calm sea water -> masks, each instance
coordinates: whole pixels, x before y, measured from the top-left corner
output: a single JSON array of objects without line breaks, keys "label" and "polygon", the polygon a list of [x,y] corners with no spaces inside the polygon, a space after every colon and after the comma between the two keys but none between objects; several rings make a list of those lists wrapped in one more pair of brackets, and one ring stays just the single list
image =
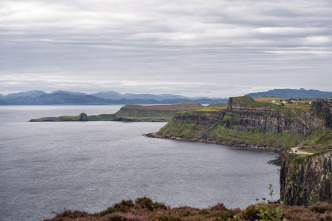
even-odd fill
[{"label": "calm sea water", "polygon": [[279,194],[279,176],[276,167],[266,163],[274,158],[273,154],[243,150],[237,148],[217,145],[146,138],[142,134],[158,131],[165,123],[132,123],[110,122],[52,122],[30,123],[28,119],[46,116],[75,115],[84,112],[88,114],[115,113],[121,106],[0,106],[0,220],[41,220],[55,216],[52,212],[60,212],[66,209],[76,209],[92,212],[98,212],[123,199],[132,199],[145,196],[172,206],[186,205],[196,207],[210,207],[221,201],[230,208],[243,207],[256,202],[256,198],[269,198],[268,184],[273,184],[275,192]]}]

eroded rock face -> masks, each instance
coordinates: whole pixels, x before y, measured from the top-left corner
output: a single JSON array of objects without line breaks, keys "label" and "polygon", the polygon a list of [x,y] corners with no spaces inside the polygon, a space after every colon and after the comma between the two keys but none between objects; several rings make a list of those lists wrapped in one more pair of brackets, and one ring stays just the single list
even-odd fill
[{"label": "eroded rock face", "polygon": [[328,102],[322,99],[317,99],[317,100],[312,102],[311,107],[311,108],[317,116],[321,116],[321,117],[325,118],[326,126],[330,128],[332,128],[332,108],[331,103]]},{"label": "eroded rock face", "polygon": [[79,121],[87,121],[88,119],[87,114],[83,113],[82,112],[79,116]]},{"label": "eroded rock face", "polygon": [[299,160],[299,158],[295,159],[295,155],[285,155],[283,158],[280,173],[280,199],[285,202],[286,205],[310,205],[319,201],[332,203],[332,152],[329,152],[304,158]]},{"label": "eroded rock face", "polygon": [[174,123],[175,122],[179,122],[192,123],[206,125],[210,125],[221,121],[223,117],[223,113],[221,112],[208,112],[203,114],[203,113],[198,112],[194,112],[189,114],[185,113],[176,114],[173,118]]},{"label": "eroded rock face", "polygon": [[331,109],[322,108],[316,110],[318,114],[314,115],[313,112],[304,113],[298,110],[279,109],[268,105],[264,106],[264,105],[254,107],[250,107],[247,103],[256,101],[249,97],[245,97],[240,101],[230,97],[228,104],[227,111],[222,112],[206,112],[203,114],[198,112],[190,113],[192,114],[183,113],[175,115],[173,119],[174,122],[183,122],[207,125],[218,122],[228,127],[235,126],[239,126],[240,131],[252,128],[255,128],[265,132],[269,131],[278,133],[285,132],[289,132],[298,135],[302,135],[306,136],[310,134],[314,128],[321,127],[325,123],[324,119],[320,116],[322,112],[326,113],[326,119],[332,126],[332,120],[331,118],[332,114]]}]

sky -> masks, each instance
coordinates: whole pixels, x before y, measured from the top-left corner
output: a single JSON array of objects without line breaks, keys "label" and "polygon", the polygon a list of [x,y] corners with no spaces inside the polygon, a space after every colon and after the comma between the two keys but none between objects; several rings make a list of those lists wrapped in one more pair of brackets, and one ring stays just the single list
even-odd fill
[{"label": "sky", "polygon": [[43,90],[49,92],[57,90],[64,90],[91,93],[102,91],[115,91],[123,93],[166,93],[190,96],[222,97],[237,96],[252,92],[264,91],[276,88],[315,89],[332,92],[332,0],[326,0],[267,0],[123,0],[0,0],[0,94],[32,90]]}]

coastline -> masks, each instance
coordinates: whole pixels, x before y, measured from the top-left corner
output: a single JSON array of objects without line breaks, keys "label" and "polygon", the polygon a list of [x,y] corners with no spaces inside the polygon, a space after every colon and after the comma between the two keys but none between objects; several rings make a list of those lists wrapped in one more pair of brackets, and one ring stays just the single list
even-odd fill
[{"label": "coastline", "polygon": [[145,136],[151,138],[167,139],[172,140],[180,141],[195,142],[211,144],[223,145],[228,146],[235,147],[247,150],[256,151],[261,151],[268,152],[276,154],[276,158],[272,160],[268,161],[268,163],[273,165],[280,166],[281,166],[282,150],[282,148],[268,147],[260,146],[260,147],[248,144],[240,143],[233,141],[232,142],[226,141],[221,141],[211,140],[203,138],[197,139],[190,139],[181,137],[173,136],[167,136],[161,135],[156,132],[154,133],[143,134],[143,136]]}]

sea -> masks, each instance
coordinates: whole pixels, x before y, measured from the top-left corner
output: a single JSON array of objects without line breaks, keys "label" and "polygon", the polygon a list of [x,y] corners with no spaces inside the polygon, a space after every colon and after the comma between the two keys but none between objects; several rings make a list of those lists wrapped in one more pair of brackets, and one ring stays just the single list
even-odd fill
[{"label": "sea", "polygon": [[[184,206],[207,208],[221,202],[229,208],[244,208],[265,198],[271,200],[279,199],[279,167],[266,163],[276,157],[271,153],[246,150],[239,148],[219,145],[151,138],[145,137],[144,134],[155,132],[165,125],[165,122],[139,122],[128,123],[107,121],[103,122],[27,122],[31,119],[49,116],[78,115],[83,112],[89,115],[108,113],[114,113],[122,107],[120,105],[78,106],[0,106],[0,220],[42,220],[51,218],[65,210],[80,210],[92,213],[104,210],[123,199],[134,199],[145,196],[173,207]],[[274,192],[270,197],[269,183],[273,185]]]}]

